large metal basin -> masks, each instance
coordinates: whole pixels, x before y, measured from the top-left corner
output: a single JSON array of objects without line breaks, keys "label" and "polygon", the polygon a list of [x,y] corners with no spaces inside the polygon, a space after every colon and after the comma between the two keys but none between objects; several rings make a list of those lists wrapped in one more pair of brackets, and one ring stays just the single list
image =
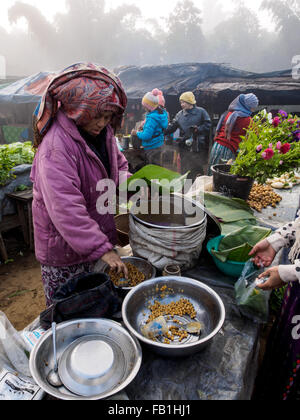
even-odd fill
[{"label": "large metal basin", "polygon": [[59,388],[55,388],[48,383],[46,378],[48,374],[54,367],[52,337],[52,331],[50,330],[42,337],[32,351],[30,357],[30,371],[36,383],[48,394],[59,399],[66,400],[97,400],[107,398],[122,391],[135,377],[140,369],[142,358],[142,354],[140,345],[137,339],[129,334],[127,330],[118,323],[107,319],[86,319],[69,321],[57,325],[57,354],[60,366],[67,348],[78,339],[89,336],[96,336],[105,341],[109,341],[118,351],[113,368],[118,370],[120,380],[104,392],[98,395],[87,397],[76,395],[68,390],[65,386]]},{"label": "large metal basin", "polygon": [[[163,277],[148,281],[137,286],[127,295],[123,303],[122,310],[122,314],[125,325],[134,336],[157,353],[164,356],[178,357],[190,355],[201,351],[210,343],[222,327],[225,320],[225,307],[220,297],[210,288],[201,282],[189,278],[177,277]],[[149,303],[156,300],[163,304],[167,304],[171,302],[180,300],[182,298],[187,298],[193,305],[197,313],[196,318],[203,326],[202,334],[200,336],[190,335],[185,341],[169,344],[164,344],[158,341],[153,341],[145,337],[141,332],[141,327],[150,316]],[[160,290],[165,285],[174,291],[166,296],[162,297]],[[190,321],[189,317],[184,317],[179,321],[188,322]]]}]

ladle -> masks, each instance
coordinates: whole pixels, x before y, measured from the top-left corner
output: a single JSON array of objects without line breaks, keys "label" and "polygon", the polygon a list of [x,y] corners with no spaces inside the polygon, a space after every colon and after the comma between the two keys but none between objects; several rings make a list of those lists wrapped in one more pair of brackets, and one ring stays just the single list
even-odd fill
[{"label": "ladle", "polygon": [[63,385],[61,380],[59,376],[58,369],[57,355],[56,348],[56,324],[54,321],[52,324],[53,348],[54,364],[54,366],[53,370],[51,370],[47,376],[47,380],[52,386],[57,388]]}]

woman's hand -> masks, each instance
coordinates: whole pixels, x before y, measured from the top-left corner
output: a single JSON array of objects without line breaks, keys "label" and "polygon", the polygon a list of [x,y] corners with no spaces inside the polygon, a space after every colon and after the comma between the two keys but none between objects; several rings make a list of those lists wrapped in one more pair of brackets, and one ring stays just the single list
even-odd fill
[{"label": "woman's hand", "polygon": [[287,285],[286,284],[286,283],[281,280],[279,273],[279,267],[277,266],[278,267],[273,267],[269,269],[263,273],[257,278],[262,279],[269,277],[267,281],[263,284],[256,286],[259,288],[266,291],[270,290],[279,289]]},{"label": "woman's hand", "polygon": [[136,136],[137,134],[137,130],[132,130],[131,134],[132,136]]},{"label": "woman's hand", "polygon": [[128,279],[128,270],[126,266],[122,261],[118,255],[113,251],[110,251],[102,256],[101,259],[104,263],[108,264],[111,269],[117,271],[118,275],[119,274],[123,272],[125,279]]},{"label": "woman's hand", "polygon": [[276,255],[276,252],[266,239],[257,244],[252,250],[249,255],[254,256],[253,261],[258,267],[262,266],[263,265],[265,267],[269,267],[272,263]]}]

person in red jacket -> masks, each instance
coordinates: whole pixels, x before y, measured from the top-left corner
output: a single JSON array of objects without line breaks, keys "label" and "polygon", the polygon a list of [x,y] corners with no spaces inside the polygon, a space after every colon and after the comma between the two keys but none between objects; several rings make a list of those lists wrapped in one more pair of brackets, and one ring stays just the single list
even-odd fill
[{"label": "person in red jacket", "polygon": [[222,115],[217,127],[213,147],[211,153],[209,165],[209,175],[211,175],[211,167],[225,161],[233,160],[236,158],[241,140],[241,136],[245,135],[246,131],[251,123],[251,114],[255,111],[259,104],[258,98],[252,93],[250,94],[243,94],[238,96],[230,105],[228,110]]}]

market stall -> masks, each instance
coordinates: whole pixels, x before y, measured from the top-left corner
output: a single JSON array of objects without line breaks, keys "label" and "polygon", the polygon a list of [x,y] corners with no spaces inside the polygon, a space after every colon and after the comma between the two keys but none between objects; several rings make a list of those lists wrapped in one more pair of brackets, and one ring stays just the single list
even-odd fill
[{"label": "market stall", "polygon": [[[142,345],[142,353],[143,357],[140,370],[133,382],[119,395],[111,398],[137,400],[232,400],[251,399],[258,367],[258,358],[260,347],[260,334],[261,326],[242,315],[236,301],[234,286],[235,280],[225,275],[218,270],[213,261],[207,253],[203,252],[198,264],[181,275],[198,280],[215,290],[225,304],[226,316],[224,324],[220,331],[214,338],[208,347],[201,352],[189,356],[177,358],[160,356]],[[280,221],[284,224],[296,211],[300,185],[291,191],[283,191],[281,208],[289,208],[289,213],[282,213]],[[24,331],[19,333],[21,337],[25,337],[28,350],[33,347],[28,346],[28,339],[32,340],[31,345],[38,342],[40,335],[40,326],[38,320]],[[259,217],[270,222],[269,216],[271,209],[264,209]],[[44,392],[34,394],[41,398],[48,398]],[[21,396],[16,393],[15,398]],[[15,360],[12,356],[11,363]],[[31,398],[32,394],[26,396]]]},{"label": "market stall", "polygon": [[[119,293],[129,288],[122,297],[122,312],[111,312],[113,319],[118,321],[118,350],[110,343],[115,333],[116,324],[109,324],[105,332],[105,344],[94,336],[101,321],[91,321],[92,327],[86,321],[70,319],[69,307],[54,306],[52,315],[49,311],[20,334],[26,339],[27,351],[31,352],[29,373],[46,394],[42,393],[41,398],[55,397],[62,399],[94,399],[109,398],[120,388],[116,385],[123,384],[126,397],[132,400],[232,400],[251,399],[259,364],[260,338],[261,324],[268,322],[268,302],[270,295],[257,289],[255,279],[265,269],[254,268],[250,282],[248,275],[249,252],[258,240],[265,238],[280,225],[294,219],[299,203],[299,185],[288,185],[289,189],[277,190],[280,197],[267,194],[270,201],[265,204],[265,193],[260,200],[264,203],[256,213],[250,208],[255,204],[234,197],[222,188],[220,192],[207,191],[204,185],[200,198],[192,192],[189,198],[181,192],[184,177],[161,168],[161,176],[154,176],[155,167],[151,166],[134,175],[131,180],[136,181],[145,180],[152,186],[154,178],[157,192],[163,193],[166,187],[162,180],[174,181],[172,198],[190,202],[196,208],[193,221],[186,207],[179,213],[175,212],[176,202],[164,220],[161,213],[150,212],[150,219],[133,213],[134,206],[130,206],[130,236],[131,251],[135,257],[148,259],[157,271],[155,280],[144,277],[139,284],[130,285],[122,276],[114,285]],[[256,164],[255,175],[262,185],[269,175],[284,168],[292,162],[295,169],[299,163],[297,152],[299,144],[296,138],[299,132],[294,131],[295,141],[290,144],[279,142],[271,144],[269,139],[265,139],[265,145],[257,146],[257,138],[250,146],[245,161],[237,160],[233,169],[245,172],[231,175],[239,182],[244,179]],[[52,317],[57,323],[58,358],[62,360],[59,372],[65,379],[64,386],[56,389],[49,387],[48,374],[55,366],[55,339],[52,350],[51,339],[56,335],[49,330],[41,333],[40,326]],[[174,318],[182,326],[175,329],[176,343],[168,325],[165,316],[174,316],[174,312],[160,312],[161,306],[173,306],[174,300],[180,294],[186,299],[175,310],[175,316],[187,316],[196,323],[201,324],[197,332],[189,332],[186,326],[193,322],[180,323],[181,319]],[[88,394],[89,379],[100,383],[105,374],[113,378],[117,360],[128,373],[125,379],[118,372],[117,380],[111,388],[97,394],[99,388]],[[104,347],[105,362],[95,369],[98,358],[85,356],[95,340],[97,348]],[[20,361],[10,355],[6,340],[0,338],[3,356],[12,371],[18,367],[13,364]],[[162,276],[165,265],[176,258],[182,276]],[[239,298],[240,284],[252,292],[246,305]],[[209,248],[209,242],[219,236],[228,248]],[[73,294],[70,281],[70,287],[57,292],[63,302]],[[242,271],[227,274],[221,267],[236,263]],[[70,335],[65,336],[61,308],[67,317],[71,331]],[[134,316],[128,316],[127,304],[131,303],[131,311],[135,313],[141,306],[141,300],[145,308],[136,315],[137,321],[133,320]],[[124,349],[120,336],[129,338],[131,351]],[[145,199],[148,204],[163,203],[162,194],[155,200]],[[291,123],[285,120],[286,127],[295,129],[296,119]],[[157,327],[153,336],[149,333],[148,325]],[[158,286],[149,294],[147,288],[157,282]],[[21,369],[28,373],[28,358]],[[82,381],[86,385],[84,393],[78,387]],[[25,345],[23,339],[23,344],[18,342],[19,355]],[[94,272],[88,280],[95,285]],[[133,224],[139,226],[132,236]],[[273,264],[280,263],[281,253]],[[85,336],[91,337],[88,342],[82,342]],[[105,279],[106,268],[100,270]],[[28,337],[37,337],[28,344]],[[223,265],[216,265],[216,257]],[[157,310],[156,299],[161,299]],[[112,278],[107,278],[111,288]],[[207,303],[208,296],[214,298]],[[249,165],[250,156],[254,163]],[[235,246],[230,248],[231,239]],[[241,238],[241,244],[235,241]],[[219,302],[219,311],[215,302]],[[5,328],[2,337],[6,335]]]}]

